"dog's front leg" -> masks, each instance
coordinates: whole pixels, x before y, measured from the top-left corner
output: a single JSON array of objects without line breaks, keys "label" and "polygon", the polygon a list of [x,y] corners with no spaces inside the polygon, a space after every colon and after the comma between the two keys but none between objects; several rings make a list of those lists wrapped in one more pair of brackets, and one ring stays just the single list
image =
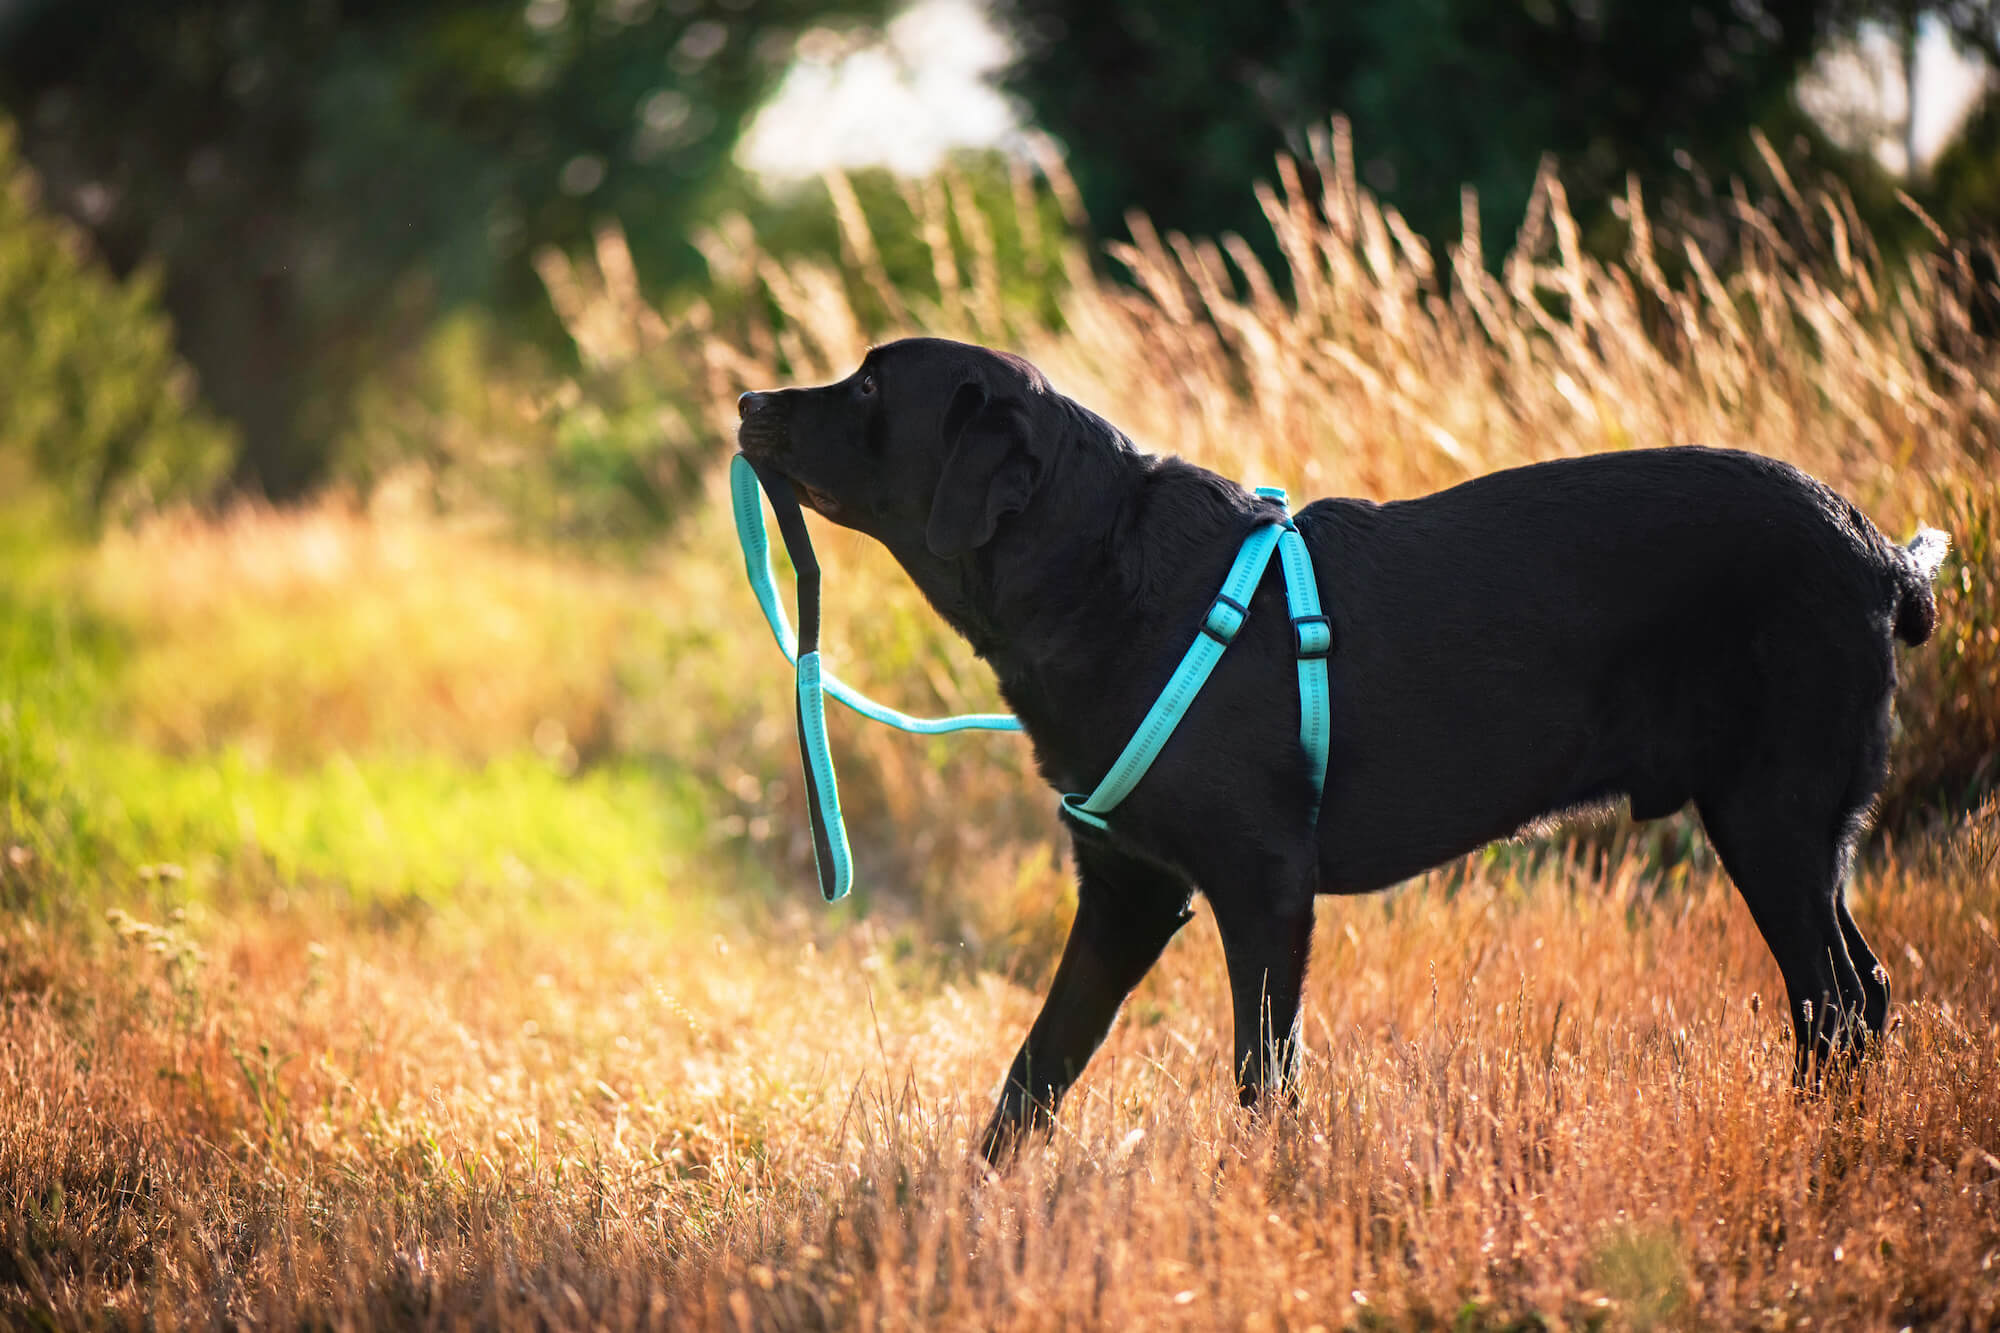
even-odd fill
[{"label": "dog's front leg", "polygon": [[1075,839],[1079,886],[1077,911],[1063,954],[1040,1013],[1013,1062],[996,1109],[982,1138],[981,1151],[988,1162],[998,1165],[1011,1155],[1026,1132],[1048,1129],[1064,1094],[1102,1041],[1123,1002],[1189,915],[1190,888],[1163,870],[1122,855],[1101,844]]},{"label": "dog's front leg", "polygon": [[1223,944],[1231,989],[1235,1034],[1235,1068],[1240,1102],[1246,1107],[1255,1107],[1265,1095],[1288,1091],[1295,1076],[1299,1050],[1298,1023],[1314,919],[1314,897],[1309,893],[1292,894],[1273,902],[1254,892],[1227,897],[1208,895]]}]

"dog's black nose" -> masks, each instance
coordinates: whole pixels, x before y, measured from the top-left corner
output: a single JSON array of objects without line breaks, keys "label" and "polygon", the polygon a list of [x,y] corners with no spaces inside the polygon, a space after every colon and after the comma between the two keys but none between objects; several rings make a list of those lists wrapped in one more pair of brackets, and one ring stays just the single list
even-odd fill
[{"label": "dog's black nose", "polygon": [[762,409],[766,403],[769,395],[753,391],[742,394],[738,400],[739,418],[746,419],[754,413]]}]

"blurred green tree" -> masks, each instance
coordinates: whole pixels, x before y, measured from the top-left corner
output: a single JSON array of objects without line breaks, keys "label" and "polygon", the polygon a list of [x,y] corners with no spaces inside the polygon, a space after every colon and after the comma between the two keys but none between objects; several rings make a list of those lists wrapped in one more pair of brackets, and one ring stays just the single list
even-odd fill
[{"label": "blurred green tree", "polygon": [[71,518],[85,524],[144,504],[203,494],[227,467],[232,443],[228,430],[209,417],[195,400],[193,377],[176,355],[172,327],[159,305],[157,273],[145,268],[119,283],[91,255],[86,240],[73,226],[38,209],[39,184],[14,151],[12,126],[0,117],[0,486],[31,473],[62,498]]},{"label": "blurred green tree", "polygon": [[997,0],[996,13],[1020,49],[1005,82],[1069,150],[1071,168],[1099,225],[1130,207],[1145,210],[1159,225],[1208,234],[1232,229],[1257,242],[1267,235],[1248,183],[1269,176],[1274,152],[1304,153],[1304,132],[1339,111],[1352,119],[1361,178],[1432,239],[1457,237],[1462,183],[1477,187],[1488,234],[1511,235],[1545,152],[1556,153],[1574,201],[1597,201],[1620,195],[1629,170],[1660,196],[1686,184],[1686,163],[1726,171],[1753,153],[1746,129],[1759,125],[1799,128],[1787,105],[1795,77],[1832,27],[1833,0],[1687,0],[1533,0],[1504,6],[1485,0],[1365,0],[1361,3],[1212,5],[1189,0]]},{"label": "blurred green tree", "polygon": [[[1840,18],[1849,32],[1873,24],[1890,34],[1900,46],[1905,87],[1918,78],[1917,50],[1923,25],[1933,23],[1946,34],[1957,49],[1985,67],[1985,90],[1949,143],[1925,171],[1906,182],[1910,193],[1954,236],[1977,236],[1990,242],[2000,230],[2000,0],[1841,0]],[[1905,137],[1914,159],[1916,125],[1912,102],[1906,106]],[[1990,265],[1990,254],[1980,259]]]},{"label": "blurred green tree", "polygon": [[1932,164],[1928,178],[1922,183],[1920,197],[1950,235],[1976,237],[1990,243],[2000,239],[2000,89],[1988,92],[1952,142]]},{"label": "blurred green tree", "polygon": [[440,312],[472,301],[497,311],[512,326],[558,336],[528,259],[541,246],[581,247],[599,219],[621,221],[642,273],[657,290],[700,271],[686,234],[729,167],[737,131],[786,68],[798,26],[880,17],[889,0],[173,0],[18,0],[0,8],[0,103],[20,117],[23,150],[46,180],[51,204],[84,226],[119,273],[157,261],[167,302],[209,399],[244,431],[237,480],[282,498],[319,478],[362,372],[407,349]]}]

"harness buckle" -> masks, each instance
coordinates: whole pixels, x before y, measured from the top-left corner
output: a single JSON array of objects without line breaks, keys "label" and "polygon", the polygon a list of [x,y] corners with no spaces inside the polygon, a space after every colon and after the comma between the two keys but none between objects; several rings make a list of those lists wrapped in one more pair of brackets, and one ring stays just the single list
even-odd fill
[{"label": "harness buckle", "polygon": [[1334,643],[1333,629],[1329,618],[1324,615],[1308,615],[1291,619],[1295,636],[1296,657],[1301,660],[1323,659],[1330,656]]},{"label": "harness buckle", "polygon": [[1202,633],[1225,648],[1231,643],[1246,619],[1248,608],[1225,594],[1218,594],[1205,615],[1201,628]]}]

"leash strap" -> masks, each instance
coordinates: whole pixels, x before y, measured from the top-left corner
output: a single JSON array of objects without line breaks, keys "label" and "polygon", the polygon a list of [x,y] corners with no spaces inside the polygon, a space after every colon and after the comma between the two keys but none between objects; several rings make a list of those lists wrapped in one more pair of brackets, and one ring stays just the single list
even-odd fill
[{"label": "leash strap", "polygon": [[[820,572],[794,491],[783,479],[759,474],[740,454],[732,465],[732,488],[740,538],[746,498],[757,536],[755,560],[750,542],[742,542],[747,564],[762,565],[762,587],[754,570],[751,579],[781,647],[796,667],[795,708],[816,872],[823,896],[829,903],[845,896],[852,884],[852,865],[825,726],[818,639],[820,626]],[[767,492],[795,570],[800,629],[795,639],[777,602],[757,494],[760,481]]]},{"label": "leash strap", "polygon": [[[1331,621],[1321,613],[1316,577],[1303,540],[1290,517],[1261,526],[1244,541],[1220,591],[1206,613],[1194,642],[1106,776],[1088,796],[1073,793],[1062,796],[1059,810],[1100,831],[1109,827],[1106,818],[1144,778],[1247,617],[1249,604],[1275,550],[1281,553],[1298,666],[1302,740],[1314,778],[1314,819],[1323,795],[1330,740],[1330,696],[1326,660],[1332,649]],[[1259,487],[1256,494],[1285,506],[1287,494],[1279,488]]]}]

